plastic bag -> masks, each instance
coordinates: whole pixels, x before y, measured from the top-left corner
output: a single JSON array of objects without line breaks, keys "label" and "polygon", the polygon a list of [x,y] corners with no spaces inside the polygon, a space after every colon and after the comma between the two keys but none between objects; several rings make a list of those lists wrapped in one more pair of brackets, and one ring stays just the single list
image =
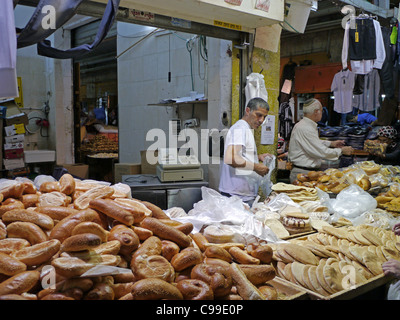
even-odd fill
[{"label": "plastic bag", "polygon": [[262,74],[258,73],[251,73],[250,75],[246,77],[247,81],[245,88],[246,104],[247,107],[247,102],[253,98],[258,97],[264,99],[267,103],[268,101],[268,93],[265,86],[264,77]]},{"label": "plastic bag", "polygon": [[377,205],[377,201],[367,192],[357,185],[353,184],[348,187],[344,189],[337,195],[336,199],[332,199],[331,203],[333,212],[336,217],[341,216],[347,219],[351,220],[356,218],[360,216],[364,212],[376,209]]},{"label": "plastic bag", "polygon": [[269,168],[268,172],[265,176],[261,178],[260,186],[265,197],[269,196],[272,190],[271,187],[272,187],[271,176],[272,172],[275,168],[276,158],[274,155],[267,155],[262,163]]},{"label": "plastic bag", "polygon": [[363,225],[368,225],[374,227],[379,227],[384,229],[391,230],[394,225],[400,221],[399,217],[396,218],[385,210],[377,208],[373,210],[367,211],[361,214],[360,216],[353,219],[352,223],[354,226]]},{"label": "plastic bag", "polygon": [[235,231],[238,241],[245,242],[249,242],[255,237],[266,241],[275,242],[280,240],[276,236],[270,229],[265,227],[262,222],[258,220],[252,212],[246,208],[244,204],[238,196],[226,197],[214,190],[206,187],[201,187],[202,193],[202,200],[194,204],[193,209],[188,212],[187,216],[177,217],[174,219],[181,222],[191,222],[194,227],[192,233],[200,232],[202,228],[211,225],[223,224],[228,226]]}]

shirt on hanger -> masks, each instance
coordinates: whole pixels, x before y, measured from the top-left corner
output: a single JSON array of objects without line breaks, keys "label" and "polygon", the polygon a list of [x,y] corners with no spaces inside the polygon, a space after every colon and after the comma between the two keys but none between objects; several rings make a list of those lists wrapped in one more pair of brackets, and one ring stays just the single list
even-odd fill
[{"label": "shirt on hanger", "polygon": [[351,112],[352,110],[353,91],[355,80],[355,73],[347,69],[346,72],[342,70],[335,74],[331,86],[331,90],[334,95],[334,111],[342,114]]},{"label": "shirt on hanger", "polygon": [[[386,57],[386,55],[380,23],[374,19],[372,19],[373,24],[375,33],[375,42],[376,58],[372,59],[350,60],[351,67],[352,71],[356,74],[365,74],[369,73],[373,69],[381,69]],[[343,69],[347,68],[348,64],[347,60],[349,55],[349,36],[351,24],[349,20],[346,24],[344,36],[343,40],[342,55],[342,63]]]}]

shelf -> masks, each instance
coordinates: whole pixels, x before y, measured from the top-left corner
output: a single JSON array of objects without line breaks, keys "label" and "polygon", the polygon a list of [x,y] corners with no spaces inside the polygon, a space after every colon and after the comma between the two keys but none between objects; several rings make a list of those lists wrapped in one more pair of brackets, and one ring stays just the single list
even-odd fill
[{"label": "shelf", "polygon": [[176,106],[190,104],[207,104],[208,102],[208,100],[206,99],[202,100],[198,100],[188,101],[178,102],[162,103],[152,104],[148,104],[148,106]]}]

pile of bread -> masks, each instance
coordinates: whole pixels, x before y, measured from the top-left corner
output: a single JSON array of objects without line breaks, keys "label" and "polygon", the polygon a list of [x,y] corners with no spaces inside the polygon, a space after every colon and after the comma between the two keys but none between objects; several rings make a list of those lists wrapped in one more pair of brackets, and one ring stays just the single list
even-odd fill
[{"label": "pile of bread", "polygon": [[377,202],[378,208],[380,208],[384,209],[388,211],[396,212],[400,212],[400,183],[396,182],[390,185],[389,189],[385,192],[379,193],[377,197],[375,198]]},{"label": "pile of bread", "polygon": [[116,142],[101,134],[97,134],[91,139],[86,143],[82,145],[81,150],[87,152],[91,153],[110,152],[118,152],[118,142]]},{"label": "pile of bread", "polygon": [[[268,244],[257,242],[245,245],[241,243],[212,243],[201,233],[192,233],[193,225],[172,220],[158,207],[150,203],[132,199],[111,186],[93,183],[84,183],[65,173],[58,181],[42,183],[38,191],[33,182],[23,181],[14,183],[0,189],[0,300],[123,300],[178,299],[196,300],[221,299],[227,300],[278,299],[278,290],[268,282],[275,277],[275,270],[271,263],[273,251]],[[93,276],[85,276],[94,270],[99,271],[107,272]],[[43,286],[54,281],[54,285]]]},{"label": "pile of bread", "polygon": [[325,192],[338,193],[351,184],[356,184],[366,191],[378,188],[384,188],[388,186],[390,182],[395,182],[399,180],[400,168],[395,166],[385,166],[377,164],[373,161],[362,161],[348,167],[339,169],[335,168],[330,168],[323,171],[310,171],[306,174],[298,174],[293,184],[299,186],[312,187],[317,187]]},{"label": "pile of bread", "polygon": [[273,258],[275,262],[277,275],[282,278],[315,293],[320,297],[328,297],[334,294],[338,294],[342,291],[351,289],[366,282],[370,279],[382,274],[382,263],[391,259],[400,259],[400,237],[395,235],[391,230],[363,225],[358,226],[347,226],[338,228],[331,226],[323,226],[319,232],[302,239],[295,239],[288,243],[276,244],[271,244],[274,251]]}]

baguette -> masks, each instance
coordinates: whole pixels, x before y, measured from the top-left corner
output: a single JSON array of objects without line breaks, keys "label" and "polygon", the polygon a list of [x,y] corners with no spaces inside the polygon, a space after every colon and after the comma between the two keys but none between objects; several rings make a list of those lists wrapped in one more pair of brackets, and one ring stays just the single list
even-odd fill
[{"label": "baguette", "polygon": [[75,209],[70,207],[58,206],[42,206],[37,208],[37,211],[48,216],[54,220],[59,221],[71,215],[78,213],[79,211]]},{"label": "baguette", "polygon": [[30,222],[20,222],[18,221],[10,223],[7,227],[7,234],[9,238],[20,238],[28,240],[31,245],[37,244],[48,240],[48,237],[40,227]]},{"label": "baguette", "polygon": [[22,194],[21,200],[24,205],[25,209],[31,207],[36,207],[36,206],[39,201],[39,195],[37,194],[24,194],[23,196]]},{"label": "baguette", "polygon": [[6,224],[18,221],[30,222],[42,228],[47,230],[51,230],[54,226],[54,221],[48,216],[31,210],[21,209],[15,209],[7,212],[3,214],[2,219]]},{"label": "baguette", "polygon": [[150,237],[153,236],[153,232],[152,231],[141,227],[135,226],[131,226],[131,227],[133,230],[138,236],[140,241],[144,241]]},{"label": "baguette", "polygon": [[142,201],[142,202],[152,213],[152,217],[158,219],[170,219],[170,218],[161,208],[157,206],[152,203],[146,201]]},{"label": "baguette", "polygon": [[17,259],[22,262],[28,266],[37,266],[48,261],[60,250],[61,244],[59,240],[53,239],[21,249],[12,253],[11,256]]},{"label": "baguette", "polygon": [[178,244],[182,249],[191,245],[191,238],[182,232],[171,226],[169,226],[155,218],[151,217],[147,217],[141,222],[140,226],[147,229],[152,230],[153,234],[165,240],[170,240]]},{"label": "baguette", "polygon": [[2,253],[0,253],[0,274],[3,274],[9,276],[13,276],[19,273],[26,271],[27,267],[27,265],[19,260],[6,254]]},{"label": "baguette", "polygon": [[35,270],[33,271],[26,271],[19,273],[4,281],[0,283],[0,296],[4,295],[13,294],[21,294],[29,291],[38,283],[40,278],[40,273]]},{"label": "baguette", "polygon": [[135,223],[137,223],[141,222],[144,218],[152,215],[152,211],[148,208],[140,201],[135,199],[125,198],[115,198],[115,203],[132,213],[134,217]]},{"label": "baguette", "polygon": [[2,194],[3,201],[9,198],[19,199],[22,195],[24,190],[24,184],[22,183],[16,183],[0,190],[0,194]]},{"label": "baguette", "polygon": [[42,183],[39,188],[39,192],[44,193],[49,193],[54,191],[59,192],[60,192],[60,183],[57,181],[46,181]]},{"label": "baguette", "polygon": [[210,243],[209,242],[205,236],[201,233],[191,233],[190,236],[194,241],[201,251],[204,252],[206,249],[206,244]]},{"label": "baguette", "polygon": [[85,222],[81,222],[72,229],[71,235],[75,235],[85,233],[89,233],[94,234],[100,237],[101,241],[102,242],[106,242],[108,237],[108,231],[107,231],[101,226],[97,223],[89,221]]},{"label": "baguette", "polygon": [[82,210],[88,208],[91,201],[97,199],[106,198],[110,196],[114,193],[114,189],[112,187],[106,186],[97,186],[95,187],[90,189],[86,191],[77,198],[74,202],[74,207],[79,210]]},{"label": "baguette", "polygon": [[247,278],[244,272],[240,268],[238,264],[232,262],[229,269],[232,279],[233,283],[236,287],[239,295],[245,300],[266,300],[264,295],[259,291],[257,287],[252,284]]},{"label": "baguette", "polygon": [[208,246],[204,253],[206,257],[210,258],[214,258],[223,260],[230,263],[231,261],[232,263],[232,257],[228,251],[223,248],[216,246]]},{"label": "baguette", "polygon": [[275,277],[276,273],[274,267],[270,265],[265,264],[259,265],[248,265],[240,264],[239,266],[240,268],[244,273],[250,282],[255,285],[260,285],[266,282],[271,280]]},{"label": "baguette", "polygon": [[25,209],[25,206],[22,201],[11,198],[9,198],[3,202],[2,203],[0,206],[0,219],[4,213],[14,209]]},{"label": "baguette", "polygon": [[234,260],[241,264],[260,264],[260,260],[251,256],[245,251],[237,247],[231,247],[228,252],[230,253]]},{"label": "baguette", "polygon": [[132,295],[134,300],[159,300],[163,299],[172,300],[182,300],[183,298],[182,293],[173,285],[163,280],[155,278],[149,278],[140,280],[134,283],[132,287]]},{"label": "baguette", "polygon": [[90,208],[97,210],[101,212],[109,217],[129,226],[131,226],[134,222],[134,218],[133,214],[117,205],[114,200],[108,199],[94,199],[96,200],[91,200],[89,204]]},{"label": "baguette", "polygon": [[0,252],[3,253],[7,254],[11,254],[15,251],[17,251],[27,247],[31,245],[30,244],[26,239],[16,238],[6,238],[1,240],[0,241]]},{"label": "baguette", "polygon": [[172,265],[176,271],[181,271],[188,268],[192,267],[198,264],[202,263],[203,257],[201,252],[200,249],[191,247],[187,247],[172,257],[171,262]]},{"label": "baguette", "polygon": [[83,233],[81,234],[73,235],[63,241],[61,247],[61,251],[72,252],[87,250],[94,248],[101,244],[101,238],[95,234],[89,233]]},{"label": "baguette", "polygon": [[99,218],[98,214],[95,210],[91,209],[84,209],[86,210],[77,211],[77,213],[68,216],[57,223],[51,231],[49,238],[52,239],[58,239],[61,243],[70,236],[74,227],[82,222],[89,221],[94,221]]}]

